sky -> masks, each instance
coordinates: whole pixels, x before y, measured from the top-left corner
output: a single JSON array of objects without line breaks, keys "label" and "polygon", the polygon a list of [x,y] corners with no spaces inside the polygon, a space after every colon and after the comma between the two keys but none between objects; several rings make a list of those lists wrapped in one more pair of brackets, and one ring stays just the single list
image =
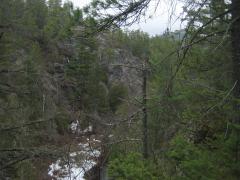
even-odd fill
[{"label": "sky", "polygon": [[[143,18],[140,23],[137,24],[137,23],[128,28],[128,29],[132,30],[136,30],[139,29],[150,34],[151,36],[158,35],[162,34],[168,28],[172,31],[180,29],[184,27],[184,24],[182,24],[179,18],[181,14],[183,4],[178,3],[176,4],[168,4],[173,1],[165,0],[161,0],[156,10],[156,1],[153,0],[149,7],[149,9],[146,17],[152,16],[150,17],[152,18]],[[85,6],[91,2],[91,0],[69,0],[72,1],[75,7],[79,7],[81,8]],[[172,9],[168,8],[170,7],[175,7]],[[170,14],[172,15],[170,19]]]}]

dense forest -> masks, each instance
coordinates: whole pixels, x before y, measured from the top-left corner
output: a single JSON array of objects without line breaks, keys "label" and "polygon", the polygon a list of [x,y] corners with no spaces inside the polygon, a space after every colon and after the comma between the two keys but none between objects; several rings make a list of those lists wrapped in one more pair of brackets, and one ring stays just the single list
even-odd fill
[{"label": "dense forest", "polygon": [[161,9],[161,1],[147,0],[93,0],[91,4],[82,9],[76,8],[71,1],[51,0],[1,0],[0,7],[0,179],[7,180],[156,180],[182,180],[216,180],[238,180],[240,175],[240,0],[170,0],[174,3],[183,3],[183,11],[179,20],[186,24],[184,28],[174,31],[168,29],[161,35],[152,36],[139,30],[133,31],[123,29],[145,18],[148,11],[153,2],[157,10]]}]

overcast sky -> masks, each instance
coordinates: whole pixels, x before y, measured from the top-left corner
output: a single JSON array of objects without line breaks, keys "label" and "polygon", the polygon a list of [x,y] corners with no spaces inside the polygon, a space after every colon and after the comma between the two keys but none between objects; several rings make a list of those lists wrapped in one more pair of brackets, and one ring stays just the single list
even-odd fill
[{"label": "overcast sky", "polygon": [[[176,4],[168,4],[172,1],[166,0],[161,0],[157,10],[155,13],[156,1],[153,0],[152,4],[150,4],[150,7],[148,12],[148,16],[152,16],[152,18],[151,19],[147,18],[144,20],[143,18],[142,20],[139,24],[135,24],[128,29],[136,30],[139,29],[150,34],[150,35],[154,35],[161,34],[168,28],[173,31],[179,29],[183,28],[184,26],[178,18],[182,11],[182,7],[183,5],[178,3]],[[79,7],[81,8],[87,5],[92,0],[69,0],[72,1],[75,7]],[[168,12],[174,12],[170,14],[173,14],[172,18],[169,18],[170,13]],[[170,6],[175,8],[173,10],[168,8],[170,7]]]}]

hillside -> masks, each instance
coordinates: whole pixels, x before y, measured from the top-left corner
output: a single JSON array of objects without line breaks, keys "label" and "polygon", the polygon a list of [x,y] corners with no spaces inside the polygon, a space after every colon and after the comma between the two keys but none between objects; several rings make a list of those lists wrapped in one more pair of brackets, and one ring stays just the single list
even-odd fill
[{"label": "hillside", "polygon": [[187,24],[185,28],[172,32],[168,29],[164,34],[152,37],[140,30],[134,31],[121,30],[121,26],[128,26],[142,19],[150,6],[151,0],[127,1],[93,1],[91,5],[83,9],[76,9],[70,1],[64,3],[60,0],[2,0],[0,7],[0,179],[7,180],[116,180],[129,180],[182,179],[186,180],[205,179],[221,179],[238,180],[240,175],[239,152],[239,99],[240,95],[239,70],[239,26],[240,3],[234,0],[228,2],[211,0],[203,1],[186,1],[183,5],[182,21]]}]

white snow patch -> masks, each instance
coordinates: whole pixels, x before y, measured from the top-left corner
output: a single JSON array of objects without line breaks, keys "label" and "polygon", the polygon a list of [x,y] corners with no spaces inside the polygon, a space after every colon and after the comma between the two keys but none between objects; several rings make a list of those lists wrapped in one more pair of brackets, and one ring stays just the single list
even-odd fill
[{"label": "white snow patch", "polygon": [[83,133],[93,132],[91,131],[93,131],[93,127],[91,126],[87,127],[84,131],[83,129]]},{"label": "white snow patch", "polygon": [[79,121],[77,120],[73,121],[70,125],[70,128],[72,132],[72,133],[83,134],[89,133],[93,132],[93,126],[91,126],[91,125],[86,128],[87,129],[81,130]]},{"label": "white snow patch", "polygon": [[80,121],[76,120],[75,121],[71,123],[70,128],[72,131],[72,132],[76,132],[79,127],[79,122]]},{"label": "white snow patch", "polygon": [[[84,176],[85,172],[89,171],[90,169],[96,165],[96,158],[98,158],[101,154],[100,150],[96,149],[93,149],[90,145],[90,143],[80,143],[79,146],[80,151],[76,152],[73,152],[69,154],[68,160],[63,161],[62,159],[59,159],[54,163],[49,166],[49,170],[48,175],[57,180],[84,180]],[[101,142],[101,141],[94,139],[92,140],[96,142]]]},{"label": "white snow patch", "polygon": [[115,136],[112,134],[111,134],[107,137],[112,138]]}]

